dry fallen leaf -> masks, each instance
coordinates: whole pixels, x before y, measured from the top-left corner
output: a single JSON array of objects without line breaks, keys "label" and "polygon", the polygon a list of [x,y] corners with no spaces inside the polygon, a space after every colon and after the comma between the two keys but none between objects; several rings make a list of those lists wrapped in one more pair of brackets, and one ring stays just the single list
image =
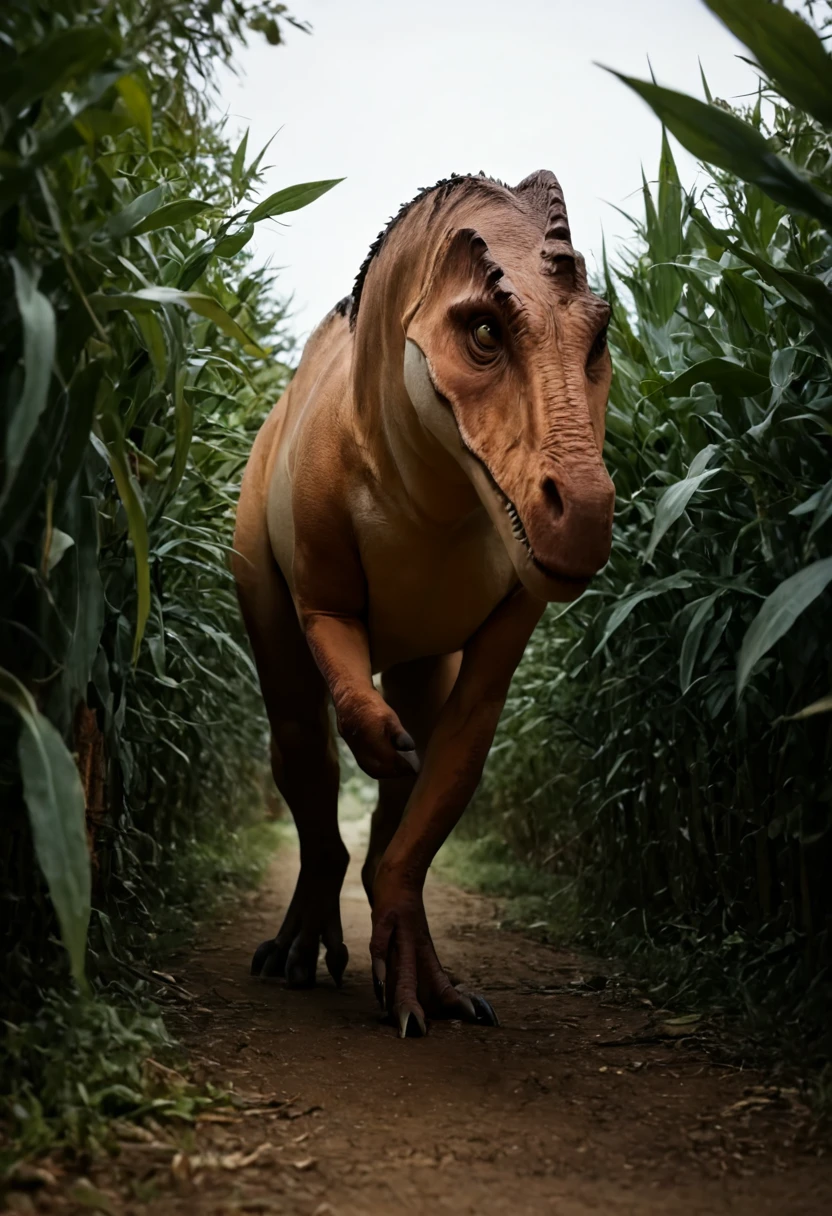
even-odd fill
[{"label": "dry fallen leaf", "polygon": [[306,1171],[315,1167],[317,1163],[316,1159],[312,1157],[308,1157],[298,1161],[293,1162],[294,1168],[300,1171]]},{"label": "dry fallen leaf", "polygon": [[235,1151],[227,1153],[207,1152],[190,1155],[183,1153],[177,1153],[171,1163],[171,1171],[177,1180],[184,1180],[194,1175],[201,1170],[218,1170],[235,1171],[248,1168],[262,1160],[264,1156],[273,1152],[273,1145],[269,1142],[264,1142],[251,1152]]},{"label": "dry fallen leaf", "polygon": [[96,1187],[87,1178],[80,1178],[71,1189],[70,1196],[79,1205],[94,1211],[103,1212],[110,1216],[114,1216],[114,1209],[112,1197]]},{"label": "dry fallen leaf", "polygon": [[57,1186],[57,1179],[54,1174],[45,1168],[32,1165],[25,1162],[19,1162],[11,1167],[7,1176],[8,1183],[15,1187],[45,1187],[50,1188]]}]

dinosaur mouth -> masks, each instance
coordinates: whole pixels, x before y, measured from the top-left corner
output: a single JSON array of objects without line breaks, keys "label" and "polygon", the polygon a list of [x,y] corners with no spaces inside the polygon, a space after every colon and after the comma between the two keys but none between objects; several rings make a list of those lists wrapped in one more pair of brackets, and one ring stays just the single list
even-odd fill
[{"label": "dinosaur mouth", "polygon": [[484,461],[466,445],[464,444],[466,450],[477,462],[487,475],[491,487],[506,513],[510,522],[513,538],[522,545],[534,567],[547,578],[576,586],[586,587],[591,580],[587,577],[571,575],[559,569],[547,565],[541,561],[535,553],[523,524],[517,507],[501,487]]},{"label": "dinosaur mouth", "polygon": [[[496,497],[501,504],[509,520],[513,538],[523,547],[531,564],[547,579],[585,589],[591,580],[585,576],[576,576],[550,566],[540,560],[534,551],[516,505],[503,490],[485,462],[466,442],[457,424],[457,436],[465,453],[472,458],[484,472],[491,488]],[[425,356],[419,351],[423,361],[425,374],[434,396],[451,417],[454,418],[454,412],[449,398],[439,390]]]}]

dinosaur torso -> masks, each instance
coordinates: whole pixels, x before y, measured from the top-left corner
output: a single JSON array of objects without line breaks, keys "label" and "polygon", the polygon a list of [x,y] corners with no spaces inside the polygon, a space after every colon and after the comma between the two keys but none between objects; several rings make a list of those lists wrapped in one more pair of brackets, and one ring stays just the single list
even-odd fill
[{"label": "dinosaur torso", "polygon": [[384,456],[356,424],[351,372],[354,338],[346,318],[334,311],[312,335],[291,386],[274,409],[258,441],[265,448],[263,470],[269,533],[274,556],[299,608],[311,594],[299,581],[296,559],[298,542],[323,550],[341,546],[358,555],[364,580],[362,613],[367,623],[374,672],[412,659],[458,651],[518,580],[503,544],[486,511],[465,484],[440,518],[423,510],[399,475],[380,476]]}]

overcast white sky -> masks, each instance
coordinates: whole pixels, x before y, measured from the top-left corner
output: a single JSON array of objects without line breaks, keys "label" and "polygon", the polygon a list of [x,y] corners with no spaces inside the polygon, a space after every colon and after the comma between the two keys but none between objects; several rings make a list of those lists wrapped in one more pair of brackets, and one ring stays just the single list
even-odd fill
[{"label": "overcast white sky", "polygon": [[[610,248],[627,235],[627,224],[609,204],[637,209],[641,163],[649,177],[655,176],[660,144],[660,123],[633,93],[594,64],[594,60],[634,75],[648,76],[648,55],[659,82],[701,96],[700,58],[713,93],[731,99],[754,88],[757,76],[735,56],[743,50],[699,0],[338,0],[293,0],[291,10],[314,25],[312,36],[290,32],[287,46],[272,49],[257,35],[238,59],[239,78],[223,75],[222,100],[237,131],[250,125],[249,151],[257,150],[281,127],[269,153],[266,193],[297,182],[344,176],[346,180],[308,208],[287,218],[288,224],[261,223],[253,245],[258,259],[284,267],[280,281],[285,294],[294,293],[295,330],[304,337],[339,298],[348,293],[368,246],[393,213],[420,188],[454,172],[485,172],[514,184],[536,168],[552,168],[564,188],[575,245],[591,259],[600,253],[602,225]],[[689,184],[695,179],[695,163],[677,148],[680,171]]]}]

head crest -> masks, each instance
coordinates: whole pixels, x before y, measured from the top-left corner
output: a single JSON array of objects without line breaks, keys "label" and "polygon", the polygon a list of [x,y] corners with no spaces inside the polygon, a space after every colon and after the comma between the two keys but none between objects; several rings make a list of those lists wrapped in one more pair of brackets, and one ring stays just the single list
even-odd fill
[{"label": "head crest", "polygon": [[556,274],[575,265],[576,254],[572,245],[571,234],[563,192],[555,175],[547,170],[541,170],[524,179],[516,188],[517,192],[526,192],[531,194],[537,209],[544,215],[544,239],[541,255],[551,272]]}]

